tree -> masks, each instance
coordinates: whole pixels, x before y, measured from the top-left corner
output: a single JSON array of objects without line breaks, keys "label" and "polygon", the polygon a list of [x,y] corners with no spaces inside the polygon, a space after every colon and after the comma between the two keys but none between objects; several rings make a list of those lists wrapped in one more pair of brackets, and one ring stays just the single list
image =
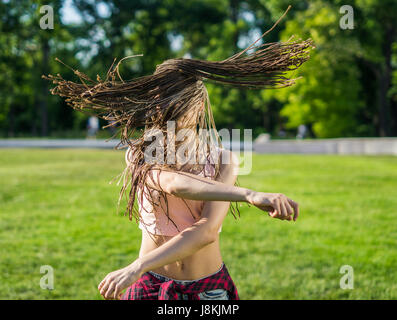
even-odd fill
[{"label": "tree", "polygon": [[[357,23],[359,27],[358,34],[362,48],[356,58],[363,63],[364,67],[369,68],[375,76],[377,97],[376,95],[379,118],[377,124],[380,136],[384,136],[397,135],[397,114],[396,110],[391,110],[392,101],[391,95],[394,90],[392,86],[393,64],[392,66],[393,54],[396,58],[396,47],[393,53],[393,46],[397,41],[397,2],[393,0],[378,1],[374,0],[357,0],[354,5],[358,12],[358,16]],[[393,113],[395,117],[391,117]]]},{"label": "tree", "polygon": [[[1,41],[5,50],[0,54],[0,84],[4,93],[0,101],[0,126],[4,135],[11,136],[18,134],[27,134],[47,136],[51,127],[55,129],[63,125],[71,125],[66,121],[69,117],[58,117],[60,99],[50,96],[48,81],[41,79],[41,75],[59,70],[59,66],[55,65],[54,60],[56,54],[66,62],[73,61],[73,48],[67,49],[65,44],[72,41],[69,31],[62,23],[59,13],[63,1],[37,1],[33,3],[27,0],[15,2],[0,2],[0,8],[3,13],[0,21]],[[54,29],[40,29],[40,23],[41,14],[39,9],[44,4],[52,6],[54,13]]]},{"label": "tree", "polygon": [[392,88],[392,44],[395,39],[395,28],[397,20],[395,16],[395,1],[386,6],[384,2],[370,1],[356,1],[351,3],[354,9],[355,25],[354,30],[343,30],[339,28],[339,8],[346,2],[338,1],[317,1],[311,2],[307,9],[296,13],[293,19],[288,20],[286,27],[282,34],[285,39],[294,33],[304,37],[312,37],[317,45],[317,49],[308,63],[303,66],[299,74],[304,76],[296,86],[283,91],[276,92],[275,96],[285,104],[281,113],[288,118],[288,126],[293,129],[301,123],[311,125],[316,136],[321,137],[392,135],[390,122],[392,113],[390,109]]}]

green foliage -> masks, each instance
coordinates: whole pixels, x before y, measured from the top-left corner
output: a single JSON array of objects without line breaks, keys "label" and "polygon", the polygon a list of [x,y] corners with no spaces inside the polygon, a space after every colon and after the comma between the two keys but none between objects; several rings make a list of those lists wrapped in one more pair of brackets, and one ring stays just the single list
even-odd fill
[{"label": "green foliage", "polygon": [[330,5],[326,5],[318,0],[311,3],[308,9],[297,14],[293,20],[288,21],[282,35],[285,40],[294,34],[298,34],[304,38],[312,37],[317,47],[308,63],[303,65],[298,73],[292,72],[293,76],[304,76],[298,80],[296,85],[284,90],[274,91],[275,96],[286,103],[281,113],[288,118],[288,127],[296,127],[302,123],[311,124],[314,134],[318,137],[336,137],[363,134],[357,122],[357,114],[364,104],[360,95],[360,71],[354,62],[355,54],[359,48],[358,42],[345,31],[339,28],[339,17],[338,8]]},{"label": "green foliage", "polygon": [[[0,1],[2,16],[0,23],[0,132],[2,136],[40,135],[45,136],[64,131],[84,130],[87,117],[67,107],[63,100],[49,94],[50,84],[40,78],[42,74],[61,73],[66,79],[77,80],[72,70],[55,61],[56,56],[66,64],[95,78],[105,76],[114,59],[139,54],[144,56],[125,60],[120,69],[123,79],[130,79],[152,73],[156,65],[169,58],[186,56],[198,59],[222,60],[245,48],[272,26],[290,3],[293,7],[276,28],[263,39],[267,42],[285,40],[294,35],[299,38],[313,37],[316,47],[312,58],[291,76],[303,76],[294,87],[277,90],[239,90],[207,84],[218,128],[252,128],[255,135],[266,131],[277,137],[279,129],[287,129],[291,136],[302,122],[312,128],[313,135],[320,137],[397,135],[397,85],[396,78],[397,54],[397,6],[395,1],[357,0],[353,1],[331,0],[298,1],[262,0],[176,0],[154,1],[136,0],[70,1],[80,17],[80,22],[64,23],[66,0],[38,1]],[[339,26],[339,8],[346,3],[352,5],[354,10],[354,30],[342,30]],[[39,28],[40,6],[46,4],[54,8],[54,30],[43,30]]]}]

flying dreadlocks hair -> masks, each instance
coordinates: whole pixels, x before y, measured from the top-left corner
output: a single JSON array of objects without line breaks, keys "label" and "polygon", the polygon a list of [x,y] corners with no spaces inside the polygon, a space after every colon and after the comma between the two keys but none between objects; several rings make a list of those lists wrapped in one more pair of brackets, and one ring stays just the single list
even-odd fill
[{"label": "flying dreadlocks hair", "polygon": [[[287,42],[264,43],[256,47],[253,46],[275,27],[288,11],[288,9],[274,25],[252,44],[242,51],[222,61],[210,61],[180,58],[167,60],[157,66],[154,74],[141,77],[128,81],[123,80],[119,72],[120,63],[128,57],[121,59],[117,64],[113,63],[103,81],[98,75],[96,81],[77,70],[72,70],[80,78],[80,83],[64,80],[60,74],[54,75],[42,76],[57,85],[51,90],[52,94],[65,97],[68,105],[77,110],[100,117],[111,123],[101,128],[118,125],[119,130],[112,138],[119,133],[121,141],[115,148],[121,149],[129,146],[132,152],[125,170],[118,176],[123,182],[119,197],[118,205],[130,186],[125,214],[128,214],[130,220],[142,221],[139,210],[135,205],[135,196],[142,203],[143,197],[147,198],[153,206],[158,206],[159,194],[167,206],[166,213],[169,221],[167,194],[161,190],[154,190],[148,187],[148,178],[153,179],[153,169],[177,171],[181,173],[187,171],[197,174],[205,171],[203,162],[188,168],[181,164],[146,161],[145,154],[149,151],[151,142],[147,138],[148,134],[154,130],[161,131],[167,139],[167,122],[189,119],[193,129],[190,137],[194,143],[192,149],[203,152],[206,159],[212,158],[211,149],[213,145],[222,146],[213,119],[209,98],[204,82],[206,80],[239,88],[255,89],[288,87],[294,84],[296,79],[288,78],[287,73],[300,67],[309,57],[309,52],[314,46],[312,40],[296,40],[292,37]],[[210,135],[208,146],[199,150],[197,130],[208,129],[215,134]],[[215,171],[215,177],[219,175],[220,157],[216,161],[212,161]],[[232,204],[230,210],[234,217],[239,213],[237,204]],[[164,155],[172,148],[165,142],[162,146]],[[248,49],[257,49],[248,54]],[[175,141],[174,149],[179,146]]]}]

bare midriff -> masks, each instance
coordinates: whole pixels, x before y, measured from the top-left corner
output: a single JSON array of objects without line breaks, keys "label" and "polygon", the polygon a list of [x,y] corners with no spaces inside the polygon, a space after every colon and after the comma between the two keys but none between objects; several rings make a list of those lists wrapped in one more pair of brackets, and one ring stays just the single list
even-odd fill
[{"label": "bare midriff", "polygon": [[[218,234],[216,241],[202,248],[193,254],[183,259],[156,269],[149,270],[166,277],[178,280],[194,280],[202,278],[215,273],[221,268],[223,260],[222,259],[219,246],[219,236]],[[142,241],[139,256],[141,257],[155,249],[162,244],[173,238],[169,236],[163,236],[149,235],[146,230],[142,230]]]}]

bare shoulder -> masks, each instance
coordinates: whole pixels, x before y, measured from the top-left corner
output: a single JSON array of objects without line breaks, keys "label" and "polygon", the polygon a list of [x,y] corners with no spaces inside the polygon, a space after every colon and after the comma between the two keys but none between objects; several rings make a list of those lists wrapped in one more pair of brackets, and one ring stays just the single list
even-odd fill
[{"label": "bare shoulder", "polygon": [[225,178],[232,179],[237,177],[239,168],[239,160],[236,154],[231,151],[226,149],[222,149],[220,154],[221,160],[220,167],[220,171],[222,178]]},{"label": "bare shoulder", "polygon": [[221,163],[225,165],[225,166],[234,167],[239,166],[239,160],[236,154],[229,150],[225,149],[221,149],[220,158],[221,156]]}]

